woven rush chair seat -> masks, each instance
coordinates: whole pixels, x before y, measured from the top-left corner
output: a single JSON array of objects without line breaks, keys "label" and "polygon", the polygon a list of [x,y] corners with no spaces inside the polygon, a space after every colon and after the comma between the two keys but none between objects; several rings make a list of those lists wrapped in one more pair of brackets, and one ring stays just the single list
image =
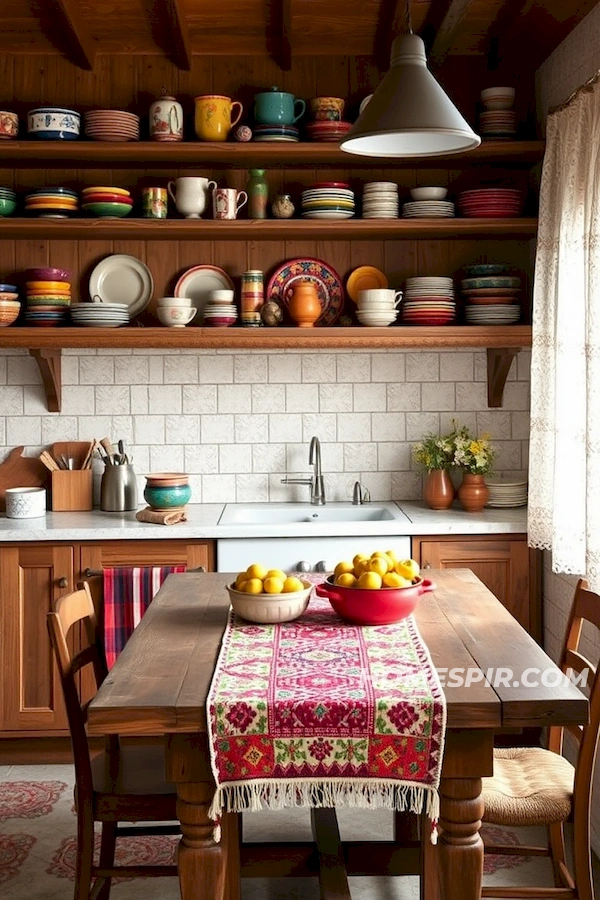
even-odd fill
[{"label": "woven rush chair seat", "polygon": [[497,748],[494,752],[494,776],[482,779],[486,822],[498,825],[515,826],[539,826],[567,820],[571,813],[575,771],[570,762],[560,755],[538,747]]}]

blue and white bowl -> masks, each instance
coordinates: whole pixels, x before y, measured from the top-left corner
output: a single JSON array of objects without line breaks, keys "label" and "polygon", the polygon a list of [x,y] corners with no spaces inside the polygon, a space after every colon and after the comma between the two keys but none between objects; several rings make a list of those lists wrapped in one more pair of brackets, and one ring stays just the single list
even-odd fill
[{"label": "blue and white bowl", "polygon": [[52,107],[43,107],[29,111],[27,115],[27,130],[30,137],[41,140],[75,140],[80,136],[81,115],[76,111],[68,108]]}]

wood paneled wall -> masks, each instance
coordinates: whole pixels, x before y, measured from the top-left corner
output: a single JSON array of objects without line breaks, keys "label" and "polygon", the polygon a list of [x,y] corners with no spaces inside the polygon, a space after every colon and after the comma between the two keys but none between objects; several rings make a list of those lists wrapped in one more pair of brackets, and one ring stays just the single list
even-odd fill
[{"label": "wood paneled wall", "polygon": [[[371,57],[313,57],[296,59],[291,72],[283,72],[267,57],[194,57],[192,71],[183,73],[161,56],[100,56],[94,73],[80,70],[58,56],[31,55],[0,56],[0,105],[19,112],[24,123],[27,110],[41,104],[64,105],[81,110],[110,107],[126,109],[142,116],[144,138],[150,103],[165,89],[183,102],[186,118],[186,138],[193,141],[193,97],[203,93],[222,93],[241,100],[250,121],[254,93],[276,85],[306,99],[325,94],[347,97],[349,118],[354,119],[361,99],[375,87],[382,76]],[[507,261],[530,278],[531,242],[502,239],[486,241],[443,240],[435,241],[294,241],[292,220],[289,225],[290,239],[275,241],[84,241],[5,240],[0,243],[0,279],[10,280],[29,265],[63,265],[76,273],[74,294],[86,298],[89,272],[100,259],[113,252],[135,255],[149,266],[155,280],[155,299],[171,292],[180,273],[190,266],[206,262],[221,266],[235,278],[248,268],[262,268],[266,276],[279,264],[292,256],[315,256],[329,262],[344,278],[355,265],[372,264],[384,269],[393,285],[399,286],[406,276],[418,274],[456,275],[463,265],[482,259]],[[349,180],[358,192],[365,181],[382,178],[397,181],[403,198],[416,184],[444,184],[451,192],[483,183],[509,184],[529,188],[529,172],[477,166],[463,170],[409,169],[392,166],[367,170],[270,169],[267,173],[271,195],[284,188],[298,200],[302,187],[316,180]],[[217,169],[168,171],[164,168],[136,170],[121,168],[44,169],[42,158],[39,165],[0,170],[0,182],[24,193],[31,187],[62,184],[76,188],[97,184],[128,187],[137,200],[143,185],[163,185],[179,174],[202,174],[216,179],[221,186],[245,187],[246,171]],[[482,58],[451,58],[443,82],[468,118],[476,123],[476,103],[481,85],[491,81],[484,73]],[[524,120],[532,98],[531,85],[523,85],[518,98]],[[534,194],[527,212],[534,213]]]}]

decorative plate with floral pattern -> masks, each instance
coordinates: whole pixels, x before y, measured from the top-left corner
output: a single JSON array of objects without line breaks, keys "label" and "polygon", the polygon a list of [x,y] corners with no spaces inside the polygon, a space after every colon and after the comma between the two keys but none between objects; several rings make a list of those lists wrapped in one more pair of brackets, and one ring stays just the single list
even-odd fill
[{"label": "decorative plate with floral pattern", "polygon": [[330,326],[336,323],[342,311],[344,302],[344,292],[342,282],[337,272],[323,261],[315,258],[296,258],[283,264],[278,268],[269,281],[265,299],[275,299],[287,307],[292,297],[294,283],[298,280],[309,280],[315,284],[323,312],[315,324],[319,326]]}]

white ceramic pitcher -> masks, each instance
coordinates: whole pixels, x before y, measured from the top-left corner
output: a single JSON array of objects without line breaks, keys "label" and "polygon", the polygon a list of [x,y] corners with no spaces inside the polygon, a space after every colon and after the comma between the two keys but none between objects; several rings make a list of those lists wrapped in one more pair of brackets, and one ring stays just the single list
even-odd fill
[{"label": "white ceramic pitcher", "polygon": [[216,187],[216,182],[200,176],[184,176],[168,183],[168,192],[175,203],[178,211],[187,218],[200,218],[207,205],[208,192]]}]

